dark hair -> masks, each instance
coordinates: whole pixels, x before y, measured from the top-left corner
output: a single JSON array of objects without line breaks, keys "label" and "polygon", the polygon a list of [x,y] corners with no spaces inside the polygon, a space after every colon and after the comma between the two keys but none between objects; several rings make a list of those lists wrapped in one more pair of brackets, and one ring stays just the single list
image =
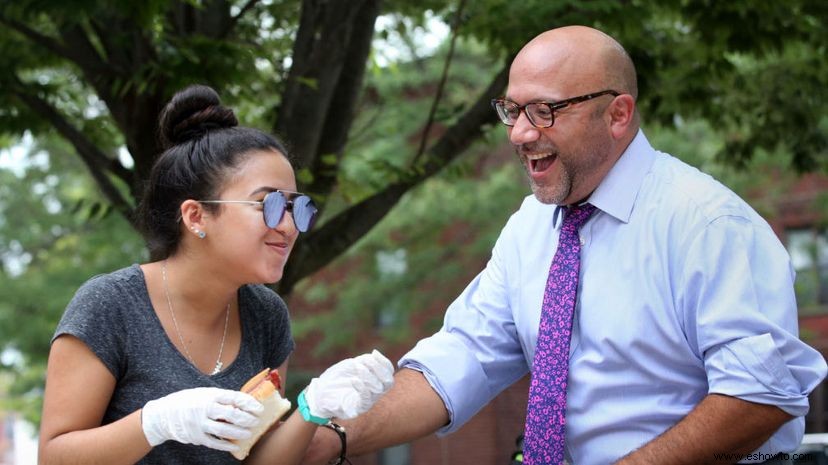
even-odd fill
[{"label": "dark hair", "polygon": [[[163,259],[175,253],[180,241],[180,205],[187,199],[215,199],[231,172],[253,151],[274,150],[288,157],[286,147],[276,138],[257,129],[238,126],[238,120],[231,109],[221,106],[219,96],[212,88],[201,85],[194,85],[177,92],[159,115],[159,137],[164,151],[157,159],[151,171],[139,209],[139,222],[153,261]],[[205,203],[204,208],[215,212],[219,206]]]}]

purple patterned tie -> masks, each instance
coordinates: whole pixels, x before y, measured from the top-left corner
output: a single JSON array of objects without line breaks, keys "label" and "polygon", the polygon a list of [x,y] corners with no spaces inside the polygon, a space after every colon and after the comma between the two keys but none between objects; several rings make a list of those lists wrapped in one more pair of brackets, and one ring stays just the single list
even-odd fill
[{"label": "purple patterned tie", "polygon": [[573,314],[579,278],[580,260],[580,241],[578,232],[582,224],[588,219],[595,209],[593,205],[585,204],[568,209],[562,224],[557,251],[551,265],[543,300],[537,344],[533,364],[525,426],[524,463],[528,465],[558,465],[564,462],[566,393],[569,364],[569,352]]}]

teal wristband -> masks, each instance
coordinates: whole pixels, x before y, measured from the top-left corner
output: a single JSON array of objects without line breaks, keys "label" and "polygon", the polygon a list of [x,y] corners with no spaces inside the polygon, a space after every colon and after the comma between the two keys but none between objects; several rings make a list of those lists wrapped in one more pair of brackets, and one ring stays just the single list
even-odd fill
[{"label": "teal wristband", "polygon": [[297,401],[299,410],[304,420],[313,423],[320,425],[327,425],[330,421],[329,419],[318,417],[311,414],[310,410],[305,397],[305,391],[303,390],[299,395]]}]

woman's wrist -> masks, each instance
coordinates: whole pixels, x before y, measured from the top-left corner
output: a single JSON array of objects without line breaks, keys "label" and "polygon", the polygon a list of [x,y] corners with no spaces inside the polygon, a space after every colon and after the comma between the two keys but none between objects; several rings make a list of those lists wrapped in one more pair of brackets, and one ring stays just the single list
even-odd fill
[{"label": "woman's wrist", "polygon": [[325,425],[329,423],[331,419],[315,416],[310,412],[310,408],[307,402],[306,398],[305,389],[299,395],[297,400],[298,408],[304,420],[319,425]]}]

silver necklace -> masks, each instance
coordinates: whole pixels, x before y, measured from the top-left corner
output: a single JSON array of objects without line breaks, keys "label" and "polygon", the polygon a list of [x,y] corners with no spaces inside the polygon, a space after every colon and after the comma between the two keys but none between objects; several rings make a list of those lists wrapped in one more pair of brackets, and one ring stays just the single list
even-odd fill
[{"label": "silver necklace", "polygon": [[[194,361],[189,352],[188,347],[183,338],[176,319],[168,288],[166,269],[167,262],[165,259],[162,265],[162,276],[164,291],[168,305],[169,310],[173,321],[175,330],[183,348],[186,356],[193,366],[197,366]],[[226,310],[224,332],[221,340],[219,352],[214,369],[210,374],[215,375],[219,373],[223,367],[223,363],[221,360],[227,334],[230,310],[230,303],[228,303]]]}]

